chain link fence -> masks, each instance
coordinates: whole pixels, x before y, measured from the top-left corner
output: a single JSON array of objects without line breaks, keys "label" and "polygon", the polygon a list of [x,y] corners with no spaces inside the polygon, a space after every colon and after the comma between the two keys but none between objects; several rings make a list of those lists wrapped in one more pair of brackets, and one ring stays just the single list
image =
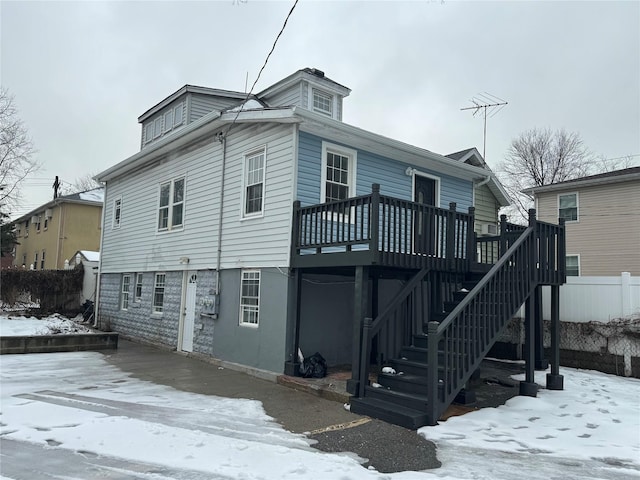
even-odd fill
[{"label": "chain link fence", "polygon": [[[640,378],[640,312],[630,316],[605,322],[560,322],[560,365],[569,367],[595,370],[611,374]],[[525,335],[524,319],[514,318],[508,325],[489,355],[499,358],[522,359]],[[551,342],[550,329],[550,321],[544,320],[544,337],[545,357],[549,359]]]}]

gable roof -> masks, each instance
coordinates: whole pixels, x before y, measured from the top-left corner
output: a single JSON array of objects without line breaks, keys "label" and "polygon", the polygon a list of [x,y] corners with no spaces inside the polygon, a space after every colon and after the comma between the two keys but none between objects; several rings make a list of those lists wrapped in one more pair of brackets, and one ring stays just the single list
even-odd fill
[{"label": "gable roof", "polygon": [[67,195],[60,196],[36,208],[16,219],[14,222],[19,223],[31,217],[37,213],[57,205],[64,203],[68,203],[83,204],[97,206],[102,206],[104,199],[104,187],[94,189]]},{"label": "gable roof", "polygon": [[617,183],[636,180],[640,180],[640,166],[593,175],[542,186],[525,189],[523,193],[533,195],[544,192],[555,191],[613,183]]},{"label": "gable roof", "polygon": [[463,150],[446,155],[448,158],[484,168],[490,170],[484,159],[477,149],[478,148],[473,147],[468,149]]},{"label": "gable roof", "polygon": [[257,94],[258,97],[267,97],[298,82],[302,79],[323,85],[328,88],[335,91],[344,97],[348,96],[352,90],[338,83],[325,76],[324,72],[315,68],[307,68],[309,67],[299,70],[279,81]]}]

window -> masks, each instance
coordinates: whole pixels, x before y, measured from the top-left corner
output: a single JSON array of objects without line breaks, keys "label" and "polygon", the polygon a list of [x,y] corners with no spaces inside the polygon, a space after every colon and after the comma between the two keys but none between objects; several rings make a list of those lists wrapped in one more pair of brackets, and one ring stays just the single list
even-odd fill
[{"label": "window", "polygon": [[566,222],[573,221],[578,221],[578,197],[577,193],[573,193],[569,194],[558,195],[558,217],[565,219]]},{"label": "window", "polygon": [[25,223],[25,237],[28,237],[29,233],[30,220],[26,220]]},{"label": "window", "polygon": [[122,276],[121,302],[121,310],[127,310],[129,303],[130,281],[130,275],[127,274]]},{"label": "window", "polygon": [[41,228],[41,216],[37,216],[36,227],[36,231],[39,232],[40,232]]},{"label": "window", "polygon": [[242,270],[241,287],[240,312],[240,325],[258,326],[259,320],[259,302],[260,280],[260,270]]},{"label": "window", "polygon": [[183,226],[184,199],[185,179],[181,178],[167,182],[160,185],[160,193],[158,223],[158,231],[169,231]]},{"label": "window", "polygon": [[134,301],[138,302],[141,300],[142,294],[142,288],[143,274],[141,273],[136,273],[136,279],[134,295]]},{"label": "window", "polygon": [[580,276],[580,268],[579,255],[566,255],[566,276]]},{"label": "window", "polygon": [[183,122],[183,103],[181,103],[175,107],[174,110],[173,126],[175,127],[181,125]]},{"label": "window", "polygon": [[38,266],[38,253],[36,252],[34,256],[34,260],[33,267],[34,270],[37,270]]},{"label": "window", "polygon": [[321,192],[321,202],[327,202],[343,200],[355,196],[355,187],[356,151],[335,145],[328,144],[323,142],[322,177],[323,186]]},{"label": "window", "polygon": [[154,290],[153,305],[152,309],[153,313],[163,313],[164,295],[166,275],[163,273],[158,273],[155,275]]},{"label": "window", "polygon": [[153,125],[154,123],[154,132],[153,137],[154,139],[160,137],[162,133],[162,117],[159,117],[154,120]]},{"label": "window", "polygon": [[164,131],[165,133],[169,131],[173,128],[173,110],[168,110],[164,115]]},{"label": "window", "polygon": [[118,228],[120,227],[121,215],[121,206],[122,202],[121,198],[119,198],[114,200],[113,212],[112,227],[113,228]]},{"label": "window", "polygon": [[27,255],[25,254],[23,254],[22,261],[22,267],[26,267],[27,257]]},{"label": "window", "polygon": [[16,237],[19,238],[21,237],[21,229],[18,225],[16,228]]},{"label": "window", "polygon": [[48,224],[49,216],[48,218],[45,214],[44,224],[43,229],[46,230],[48,229]]},{"label": "window", "polygon": [[146,125],[145,130],[145,143],[148,143],[153,140],[153,130],[154,126],[153,122],[150,122]]},{"label": "window", "polygon": [[263,210],[264,190],[265,151],[264,149],[245,156],[245,172],[244,181],[245,185],[244,192],[244,211],[243,216],[251,216],[261,214]]},{"label": "window", "polygon": [[327,115],[332,116],[333,110],[333,96],[324,92],[314,89],[313,90],[313,110]]},{"label": "window", "polygon": [[40,268],[42,271],[45,267],[45,250],[42,251],[41,260]]}]

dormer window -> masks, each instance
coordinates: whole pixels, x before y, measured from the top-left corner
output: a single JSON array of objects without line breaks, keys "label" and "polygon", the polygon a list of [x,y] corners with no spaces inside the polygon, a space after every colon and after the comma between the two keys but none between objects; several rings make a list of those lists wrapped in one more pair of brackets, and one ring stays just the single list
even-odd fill
[{"label": "dormer window", "polygon": [[333,95],[324,92],[313,88],[313,110],[320,113],[333,117]]},{"label": "dormer window", "polygon": [[155,119],[154,124],[154,138],[157,138],[161,136],[162,132],[162,117],[159,117]]},{"label": "dormer window", "polygon": [[164,115],[164,131],[166,132],[172,129],[173,127],[173,110],[168,110]]},{"label": "dormer window", "polygon": [[183,122],[183,103],[179,103],[174,109],[174,121],[173,123],[174,127],[181,125]]},{"label": "dormer window", "polygon": [[153,139],[153,122],[151,122],[145,126],[145,143],[150,143]]}]

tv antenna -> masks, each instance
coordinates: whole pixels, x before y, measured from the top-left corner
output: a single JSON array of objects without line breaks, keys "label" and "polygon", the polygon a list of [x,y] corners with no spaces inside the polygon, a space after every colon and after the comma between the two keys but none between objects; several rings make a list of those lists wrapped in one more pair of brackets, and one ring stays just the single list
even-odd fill
[{"label": "tv antenna", "polygon": [[486,130],[488,110],[489,110],[489,117],[495,116],[508,102],[494,95],[485,92],[472,97],[471,101],[474,105],[469,107],[461,108],[461,110],[474,110],[473,114],[474,118],[481,109],[483,112],[484,122],[483,145],[483,157],[486,161]]}]

